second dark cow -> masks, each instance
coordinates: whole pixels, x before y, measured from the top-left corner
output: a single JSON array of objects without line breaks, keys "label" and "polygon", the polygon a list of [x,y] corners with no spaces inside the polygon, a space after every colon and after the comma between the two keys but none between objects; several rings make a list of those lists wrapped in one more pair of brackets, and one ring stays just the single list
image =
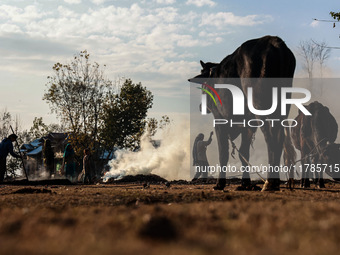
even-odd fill
[{"label": "second dark cow", "polygon": [[311,114],[311,116],[307,116],[300,112],[295,119],[298,124],[291,129],[293,144],[301,153],[301,162],[302,170],[301,187],[310,187],[310,175],[314,173],[317,185],[321,188],[325,188],[323,174],[325,172],[335,178],[337,169],[333,163],[339,161],[337,157],[339,153],[339,145],[334,143],[336,139],[338,131],[338,125],[335,119],[329,110],[329,108],[316,101],[311,103],[306,107]]}]

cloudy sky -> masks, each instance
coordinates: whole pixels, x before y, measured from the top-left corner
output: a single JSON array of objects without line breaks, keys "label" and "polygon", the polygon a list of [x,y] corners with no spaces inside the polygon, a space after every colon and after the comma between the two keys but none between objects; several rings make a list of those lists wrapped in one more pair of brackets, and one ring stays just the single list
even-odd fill
[{"label": "cloudy sky", "polygon": [[[5,108],[13,114],[20,116],[24,127],[29,127],[34,117],[43,116],[47,123],[54,121],[54,116],[50,114],[48,104],[42,100],[48,75],[52,75],[52,67],[55,62],[68,63],[75,54],[82,50],[87,49],[94,60],[103,65],[107,64],[106,75],[113,80],[119,77],[129,77],[135,82],[140,82],[154,93],[154,106],[150,114],[155,117],[165,114],[172,116],[188,114],[189,110],[189,84],[186,80],[200,71],[199,60],[220,62],[226,55],[231,53],[244,41],[269,34],[280,36],[296,54],[300,41],[312,39],[326,42],[330,46],[340,46],[340,23],[333,29],[331,23],[313,21],[313,18],[330,20],[329,11],[339,11],[338,1],[311,0],[307,2],[299,0],[274,1],[232,0],[228,1],[212,0],[146,0],[142,1],[98,0],[0,0],[0,111]],[[340,70],[340,50],[333,50],[327,63],[330,75],[336,75]],[[304,75],[299,65],[297,75]]]}]

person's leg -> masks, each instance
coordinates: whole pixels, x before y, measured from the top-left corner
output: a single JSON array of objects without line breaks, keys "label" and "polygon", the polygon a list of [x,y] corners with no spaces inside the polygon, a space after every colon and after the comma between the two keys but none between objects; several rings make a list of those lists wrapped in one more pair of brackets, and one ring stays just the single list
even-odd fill
[{"label": "person's leg", "polygon": [[204,170],[202,174],[202,178],[206,181],[208,177],[209,163],[207,161],[203,161],[205,162],[202,162],[203,168]]},{"label": "person's leg", "polygon": [[88,180],[89,184],[92,184],[92,175],[90,172],[88,175]]},{"label": "person's leg", "polygon": [[87,183],[86,182],[86,171],[83,176],[83,184]]},{"label": "person's leg", "polygon": [[64,167],[65,171],[65,175],[66,179],[70,180],[71,182],[71,176],[69,163],[66,163]]},{"label": "person's leg", "polygon": [[201,175],[201,167],[197,167],[199,168],[195,168],[196,170],[195,177],[194,175],[193,181],[198,179]]},{"label": "person's leg", "polygon": [[0,159],[0,183],[2,183],[3,182],[6,171],[6,158],[2,159],[1,157]]},{"label": "person's leg", "polygon": [[193,179],[191,180],[193,181],[197,181],[198,178],[202,175],[204,175],[204,173],[206,170],[206,163],[205,165],[204,161],[199,160],[197,163],[197,165],[195,167],[195,175]]},{"label": "person's leg", "polygon": [[69,166],[70,181],[73,183],[77,182],[76,171],[75,167],[75,163],[73,162],[72,162],[68,164]]},{"label": "person's leg", "polygon": [[83,182],[83,184],[87,184],[86,183],[90,184],[90,178],[89,174],[85,172]]}]

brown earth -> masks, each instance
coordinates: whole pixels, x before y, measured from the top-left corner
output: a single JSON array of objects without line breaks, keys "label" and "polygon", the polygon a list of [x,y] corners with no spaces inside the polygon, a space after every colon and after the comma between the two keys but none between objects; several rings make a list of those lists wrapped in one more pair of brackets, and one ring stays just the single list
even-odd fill
[{"label": "brown earth", "polygon": [[140,184],[65,185],[31,186],[0,185],[0,254],[158,254],[315,254],[338,254],[340,247],[340,184],[328,183],[326,190],[308,189],[297,189],[290,191],[283,186],[279,192],[265,193],[254,191],[235,191],[236,184],[228,185],[224,192],[212,190],[212,184],[173,184],[169,187],[163,184],[152,184],[146,189]]}]

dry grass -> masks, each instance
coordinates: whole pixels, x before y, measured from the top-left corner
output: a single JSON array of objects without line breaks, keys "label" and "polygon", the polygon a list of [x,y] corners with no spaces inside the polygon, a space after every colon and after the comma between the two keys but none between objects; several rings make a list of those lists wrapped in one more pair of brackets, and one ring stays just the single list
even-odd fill
[{"label": "dry grass", "polygon": [[292,191],[283,188],[280,192],[270,193],[234,191],[235,186],[226,187],[227,192],[212,191],[212,185],[174,185],[169,189],[160,185],[153,185],[148,189],[142,189],[140,185],[128,185],[119,185],[26,187],[18,186],[0,186],[0,254],[165,254],[337,254],[340,247],[340,205],[339,201],[340,185],[328,184],[327,191],[297,189]]}]

